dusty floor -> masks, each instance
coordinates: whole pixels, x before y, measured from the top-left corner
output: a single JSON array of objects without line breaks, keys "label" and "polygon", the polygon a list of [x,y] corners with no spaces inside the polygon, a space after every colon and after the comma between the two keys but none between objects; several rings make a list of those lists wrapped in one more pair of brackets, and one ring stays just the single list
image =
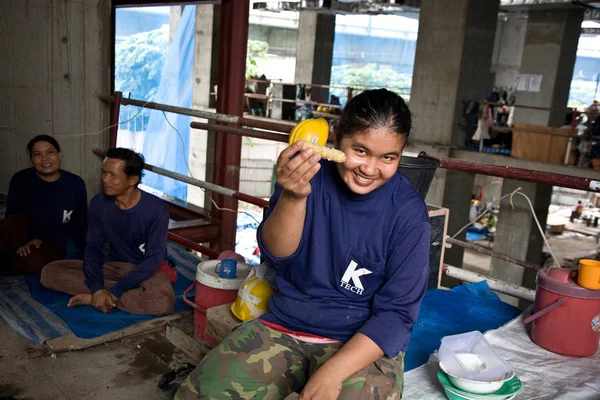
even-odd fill
[{"label": "dusty floor", "polygon": [[1,318],[0,321],[0,396],[12,396],[20,400],[65,400],[98,399],[114,400],[145,399],[149,400],[160,399],[156,389],[159,377],[173,366],[186,362],[187,358],[160,334],[154,334],[125,339],[86,350],[29,360],[26,351],[31,342],[14,332]]},{"label": "dusty floor", "polygon": [[[28,359],[27,349],[31,342],[16,333],[0,318],[0,396],[12,396],[20,400],[75,400],[86,399],[126,400],[133,399],[158,400],[157,383],[160,376],[174,366],[183,364],[188,361],[188,357],[173,346],[164,336],[159,334],[143,335],[76,352],[59,354],[54,357]],[[569,232],[563,235],[551,235],[549,239],[551,244],[560,257],[568,259],[595,256],[598,243],[594,237]],[[490,269],[491,257],[466,249],[464,259],[464,269],[486,274]],[[567,217],[566,228],[575,231],[583,232],[594,235],[600,235],[600,228],[589,228],[583,223],[570,224]],[[490,245],[484,241],[481,245]]]}]

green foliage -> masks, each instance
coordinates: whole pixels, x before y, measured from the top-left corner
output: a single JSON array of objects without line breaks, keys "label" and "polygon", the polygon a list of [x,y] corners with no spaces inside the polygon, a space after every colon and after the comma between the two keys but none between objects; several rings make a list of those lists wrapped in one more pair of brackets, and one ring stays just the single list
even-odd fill
[{"label": "green foliage", "polygon": [[131,92],[131,97],[140,99],[153,100],[158,90],[169,44],[169,35],[168,24],[158,29],[124,37],[117,37],[115,48],[115,89],[124,93]]},{"label": "green foliage", "polygon": [[246,77],[255,77],[261,75],[256,59],[266,60],[268,59],[267,53],[269,46],[267,42],[254,40],[248,40],[247,48],[246,67]]},{"label": "green foliage", "polygon": [[592,104],[595,98],[597,87],[597,81],[591,81],[575,79],[571,83],[570,93],[569,94],[568,107],[573,107],[577,108],[585,106]]},{"label": "green foliage", "polygon": [[[331,80],[331,85],[341,85],[345,87],[366,88],[372,89],[377,88],[386,88],[402,95],[409,95],[412,82],[412,75],[398,73],[391,69],[378,69],[377,64],[370,63],[360,68],[350,64],[332,67]],[[345,97],[345,90],[341,89],[336,89],[331,92],[341,97]]]}]

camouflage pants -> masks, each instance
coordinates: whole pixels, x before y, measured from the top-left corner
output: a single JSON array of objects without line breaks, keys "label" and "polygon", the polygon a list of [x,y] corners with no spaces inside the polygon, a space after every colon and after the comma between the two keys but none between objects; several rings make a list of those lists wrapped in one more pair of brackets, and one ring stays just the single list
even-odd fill
[{"label": "camouflage pants", "polygon": [[[317,368],[331,358],[341,347],[342,343],[324,344],[314,344],[298,341],[283,333],[267,327],[257,319],[244,324],[227,337],[218,347],[212,349],[182,384],[175,397],[176,400],[219,399],[283,399],[290,393],[303,387]],[[403,387],[403,363],[404,353],[393,359],[383,357],[352,375],[344,381],[339,399],[382,400],[401,399]]]}]

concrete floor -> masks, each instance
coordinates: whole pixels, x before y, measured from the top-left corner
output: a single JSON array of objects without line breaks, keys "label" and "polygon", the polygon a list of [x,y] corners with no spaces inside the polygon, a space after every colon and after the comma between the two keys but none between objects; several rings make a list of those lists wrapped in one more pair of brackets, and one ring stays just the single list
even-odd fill
[{"label": "concrete floor", "polygon": [[0,396],[12,396],[20,400],[61,400],[100,399],[113,400],[144,399],[149,400],[160,399],[157,389],[157,382],[161,375],[175,366],[186,362],[188,358],[160,334],[142,335],[84,350],[29,360],[26,351],[31,342],[14,331],[0,318],[0,337],[2,341],[0,348]]}]

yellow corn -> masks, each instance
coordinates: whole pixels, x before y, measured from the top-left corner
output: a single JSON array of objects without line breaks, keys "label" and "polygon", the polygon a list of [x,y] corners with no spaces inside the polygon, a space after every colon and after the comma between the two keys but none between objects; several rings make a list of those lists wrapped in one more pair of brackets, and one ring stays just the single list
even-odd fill
[{"label": "yellow corn", "polygon": [[345,153],[339,150],[306,142],[304,142],[303,146],[303,150],[308,148],[312,149],[315,153],[320,155],[323,159],[327,159],[328,161],[332,161],[340,163],[344,162],[346,159]]}]

